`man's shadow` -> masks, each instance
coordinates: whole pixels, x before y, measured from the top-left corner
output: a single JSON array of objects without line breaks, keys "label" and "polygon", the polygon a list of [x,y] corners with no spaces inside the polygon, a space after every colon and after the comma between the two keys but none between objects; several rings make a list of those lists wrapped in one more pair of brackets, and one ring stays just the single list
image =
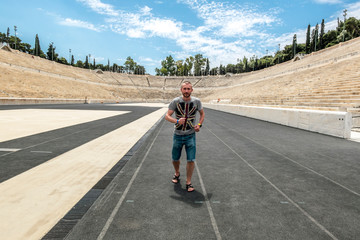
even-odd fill
[{"label": "man's shadow", "polygon": [[174,192],[178,195],[171,195],[170,197],[176,200],[186,203],[195,208],[199,208],[200,207],[208,201],[210,201],[212,194],[207,194],[207,198],[200,192],[195,189],[193,192],[187,192],[186,188],[184,186],[183,188],[180,181],[179,183],[175,184],[174,185]]}]

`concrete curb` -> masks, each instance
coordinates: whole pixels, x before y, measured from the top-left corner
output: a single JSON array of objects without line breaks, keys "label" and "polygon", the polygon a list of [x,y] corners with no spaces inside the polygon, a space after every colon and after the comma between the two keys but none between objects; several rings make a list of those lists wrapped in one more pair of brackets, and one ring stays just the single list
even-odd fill
[{"label": "concrete curb", "polygon": [[248,117],[276,123],[283,125],[320,133],[347,139],[351,139],[352,118],[352,114],[347,112],[311,110],[281,108],[261,107],[227,104],[212,104],[204,103],[203,105],[208,108],[222,111]]}]

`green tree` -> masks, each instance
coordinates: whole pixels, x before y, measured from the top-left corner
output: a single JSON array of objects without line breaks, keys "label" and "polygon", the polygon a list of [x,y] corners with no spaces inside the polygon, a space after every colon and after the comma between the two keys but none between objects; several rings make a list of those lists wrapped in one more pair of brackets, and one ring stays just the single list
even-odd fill
[{"label": "green tree", "polygon": [[59,58],[57,58],[57,62],[59,63],[66,64],[67,66],[68,63],[66,59],[67,58],[61,57]]},{"label": "green tree", "polygon": [[188,76],[188,66],[186,62],[184,62],[183,65],[183,76]]},{"label": "green tree", "polygon": [[40,47],[40,43],[39,39],[38,34],[36,34],[35,41],[34,55],[36,56],[40,56],[41,49]]},{"label": "green tree", "polygon": [[6,34],[4,33],[0,33],[0,43],[2,43],[6,42]]},{"label": "green tree", "polygon": [[322,19],[320,31],[319,42],[319,50],[324,48],[324,42],[325,26],[324,19]]},{"label": "green tree", "polygon": [[331,30],[324,34],[323,41],[324,46],[325,44],[325,48],[332,46],[339,43],[337,39],[337,36],[338,34],[336,30]]},{"label": "green tree", "polygon": [[242,62],[243,60],[244,70],[245,72],[249,72],[250,70],[249,69],[248,60],[244,55]]},{"label": "green tree", "polygon": [[18,50],[22,52],[24,52],[30,54],[32,53],[31,45],[27,43],[21,43],[19,44],[18,45]]},{"label": "green tree", "polygon": [[179,60],[175,62],[176,66],[176,76],[184,76],[185,69],[184,68],[184,62],[183,60]]},{"label": "green tree", "polygon": [[209,60],[210,59],[206,58],[206,62],[205,73],[206,76],[209,75],[210,71],[210,65]]},{"label": "green tree", "polygon": [[161,70],[164,75],[165,76],[169,76],[167,75],[174,76],[176,72],[176,65],[175,61],[171,55],[170,55],[163,61],[162,62],[162,68]]},{"label": "green tree", "polygon": [[226,74],[226,70],[225,66],[224,66],[221,64],[220,63],[219,70],[219,75],[225,75]]},{"label": "green tree", "polygon": [[214,75],[213,76],[218,74],[219,70],[219,68],[217,67],[213,68],[210,70],[210,75]]},{"label": "green tree", "polygon": [[84,68],[88,69],[89,68],[89,64],[88,55],[86,55],[85,63],[84,64]]},{"label": "green tree", "polygon": [[145,75],[146,71],[144,66],[138,65],[136,65],[134,73],[140,75]]},{"label": "green tree", "polygon": [[233,64],[228,64],[225,69],[225,72],[228,73],[234,73],[235,75],[236,71],[236,66]]},{"label": "green tree", "polygon": [[125,68],[128,72],[134,73],[136,66],[137,65],[135,61],[129,56],[128,56],[124,64]]},{"label": "green tree", "polygon": [[237,62],[235,69],[236,67],[236,73],[242,73],[244,70],[244,66],[242,61],[240,60],[239,59],[238,64]]},{"label": "green tree", "polygon": [[75,62],[74,57],[74,55],[72,55],[71,58],[71,64],[73,67],[74,64],[74,60]]},{"label": "green tree", "polygon": [[320,25],[316,24],[315,29],[315,37],[314,35],[315,40],[314,38],[315,42],[314,44],[315,48],[314,51],[317,51],[319,49],[318,46],[319,43],[318,38],[319,26]]},{"label": "green tree", "polygon": [[80,68],[84,68],[84,63],[80,60],[78,60],[75,65],[75,66]]},{"label": "green tree", "polygon": [[317,51],[318,47],[317,49],[318,39],[318,24],[316,24],[316,25],[312,32],[311,39],[311,52],[316,51]]},{"label": "green tree", "polygon": [[348,18],[345,23],[345,28],[347,32],[348,32],[351,37],[351,38],[355,38],[360,36],[360,21],[353,17]]},{"label": "green tree", "polygon": [[192,74],[192,70],[194,63],[194,57],[191,56],[185,59],[185,60],[187,68],[186,69],[186,74],[187,72],[186,76],[188,76]]},{"label": "green tree", "polygon": [[162,76],[161,69],[157,68],[155,68],[155,75],[158,76]]},{"label": "green tree", "polygon": [[19,49],[19,47],[18,47],[21,42],[21,38],[20,40],[19,38],[14,36],[10,36],[9,39],[9,46],[14,49]]},{"label": "green tree", "polygon": [[165,76],[172,76],[176,75],[177,71],[177,66],[175,61],[171,55],[168,55],[165,60],[161,61],[161,69],[155,68],[156,75]]},{"label": "green tree", "polygon": [[199,76],[202,75],[202,68],[204,67],[206,59],[204,58],[203,58],[202,54],[196,54],[194,58],[194,74],[195,76]]},{"label": "green tree", "polygon": [[48,48],[47,55],[47,59],[49,60],[56,61],[58,57],[58,54],[55,52],[56,48],[53,43],[50,43]]}]

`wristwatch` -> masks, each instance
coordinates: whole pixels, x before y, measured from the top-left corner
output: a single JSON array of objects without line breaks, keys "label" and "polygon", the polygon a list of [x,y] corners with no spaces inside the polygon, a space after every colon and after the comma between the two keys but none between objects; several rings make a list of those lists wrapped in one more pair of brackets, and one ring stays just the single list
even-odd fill
[{"label": "wristwatch", "polygon": [[200,123],[197,124],[200,126],[201,129],[202,125],[201,123]]}]

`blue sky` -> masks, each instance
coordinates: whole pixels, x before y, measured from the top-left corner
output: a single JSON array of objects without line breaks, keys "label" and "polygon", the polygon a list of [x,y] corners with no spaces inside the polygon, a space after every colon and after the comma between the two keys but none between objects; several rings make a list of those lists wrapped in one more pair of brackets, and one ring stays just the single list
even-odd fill
[{"label": "blue sky", "polygon": [[91,61],[95,57],[97,63],[107,64],[108,59],[112,62],[122,66],[129,55],[139,64],[145,66],[148,73],[154,74],[154,69],[161,66],[161,61],[169,55],[173,56],[175,60],[181,60],[199,53],[209,58],[211,68],[221,64],[236,63],[238,58],[255,56],[261,57],[267,53],[274,54],[280,44],[281,50],[286,44],[291,44],[293,35],[297,33],[298,43],[304,43],[308,23],[313,27],[324,18],[326,31],[334,29],[337,23],[337,18],[343,19],[343,10],[348,9],[347,17],[355,17],[360,19],[360,1],[344,0],[303,0],[245,1],[241,0],[231,1],[190,0],[78,0],[22,0],[10,1],[0,0],[0,31],[5,33],[8,26],[14,36],[14,24],[17,28],[17,36],[34,47],[35,35],[39,34],[41,49],[45,52],[52,41],[59,55],[69,59],[69,48],[76,59],[84,61],[87,55],[91,54]]}]

